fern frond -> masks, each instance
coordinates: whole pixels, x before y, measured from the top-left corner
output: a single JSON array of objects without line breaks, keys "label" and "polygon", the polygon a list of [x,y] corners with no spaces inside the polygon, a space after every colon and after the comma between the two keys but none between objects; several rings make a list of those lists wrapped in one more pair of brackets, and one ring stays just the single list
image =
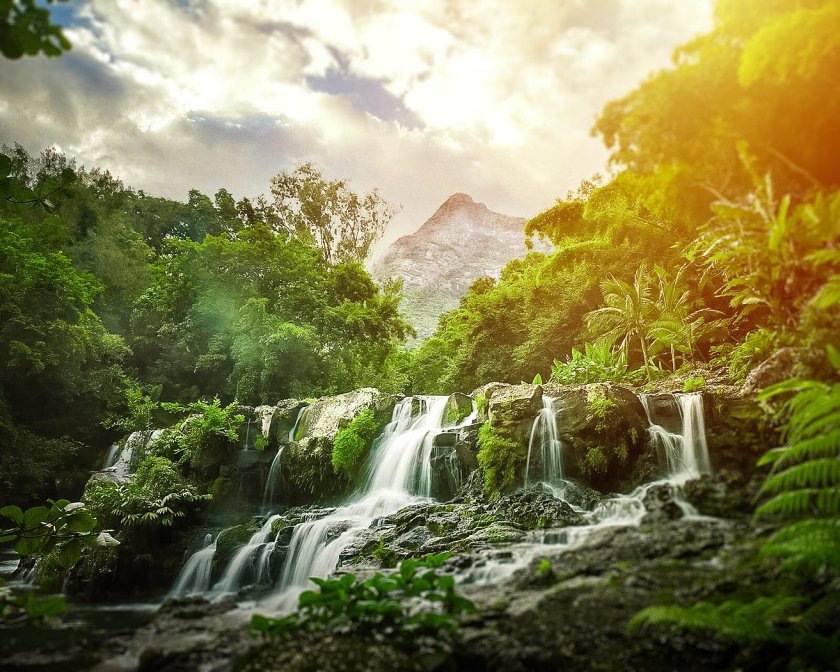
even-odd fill
[{"label": "fern frond", "polygon": [[731,601],[718,605],[702,602],[689,607],[669,606],[658,606],[646,608],[635,615],[628,625],[628,629],[636,629],[645,624],[655,624],[670,623],[681,627],[693,629],[710,629],[737,640],[764,641],[782,639],[782,634],[774,627],[795,613],[802,605],[802,599],[797,597],[779,596],[770,598],[762,598],[750,603],[743,603]]},{"label": "fern frond", "polygon": [[[828,457],[819,459],[813,459],[787,468],[780,472],[768,476],[761,488],[761,492],[775,492],[805,488],[827,488],[840,485],[840,461],[835,457]],[[783,464],[784,457],[776,465]]]},{"label": "fern frond", "polygon": [[817,489],[804,489],[793,491],[779,493],[766,502],[762,504],[755,510],[755,518],[778,516],[792,516],[813,513],[812,506],[819,492]]},{"label": "fern frond", "polygon": [[772,460],[766,460],[763,456],[758,464],[765,464],[771,461],[778,461],[780,466],[813,459],[840,456],[840,428],[822,435],[800,441],[787,447],[774,449],[765,454],[778,453],[777,457]]},{"label": "fern frond", "polygon": [[[801,619],[798,624],[798,628],[806,632],[812,632],[825,625],[836,625],[840,620],[840,587],[836,587],[835,590],[829,591],[820,599],[812,605],[802,614]],[[838,646],[837,641],[834,646]]]}]

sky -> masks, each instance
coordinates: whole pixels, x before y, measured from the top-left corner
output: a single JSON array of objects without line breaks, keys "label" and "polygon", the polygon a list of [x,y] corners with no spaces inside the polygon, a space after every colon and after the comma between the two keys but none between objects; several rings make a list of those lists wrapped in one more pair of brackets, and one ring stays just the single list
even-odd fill
[{"label": "sky", "polygon": [[626,94],[651,73],[670,65],[673,48],[711,27],[711,0],[248,0],[73,0],[53,11],[74,47],[59,59],[40,57],[0,62],[0,144],[20,143],[32,153],[55,146],[88,167],[101,166],[146,193],[184,200],[192,187],[211,195],[222,186],[238,197],[268,193],[271,176],[307,160],[318,164],[329,178],[348,178],[354,191],[376,189],[399,210],[379,247],[419,227],[451,193],[464,192],[496,211],[523,217],[533,217],[594,172],[606,173],[607,150],[589,133],[604,103]]}]

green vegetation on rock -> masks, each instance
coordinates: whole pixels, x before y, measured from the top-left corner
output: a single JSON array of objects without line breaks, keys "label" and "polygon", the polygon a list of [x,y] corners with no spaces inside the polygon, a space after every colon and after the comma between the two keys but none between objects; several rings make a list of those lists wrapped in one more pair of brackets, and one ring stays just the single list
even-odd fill
[{"label": "green vegetation on rock", "polygon": [[350,478],[354,477],[368,452],[379,428],[379,423],[372,409],[364,409],[347,426],[339,430],[333,443],[331,458],[332,465],[336,472],[341,472]]},{"label": "green vegetation on rock", "polygon": [[515,486],[520,478],[527,457],[521,445],[505,436],[488,421],[479,428],[478,443],[479,450],[477,457],[479,464],[484,471],[485,489],[488,495],[496,496],[509,491]]}]

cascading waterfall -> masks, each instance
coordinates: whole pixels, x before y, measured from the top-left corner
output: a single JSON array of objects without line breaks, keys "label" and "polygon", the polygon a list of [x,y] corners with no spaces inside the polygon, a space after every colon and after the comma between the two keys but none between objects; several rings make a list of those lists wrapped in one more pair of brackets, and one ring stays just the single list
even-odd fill
[{"label": "cascading waterfall", "polygon": [[[264,491],[263,500],[263,506],[266,507],[270,506],[274,500],[275,489],[281,473],[281,460],[283,451],[285,446],[281,444],[271,464]],[[295,422],[288,435],[287,444],[293,442],[297,431],[298,426],[306,414],[308,407],[302,407],[298,413]]]},{"label": "cascading waterfall", "polygon": [[687,478],[695,478],[701,474],[711,473],[705,430],[702,395],[698,393],[676,393],[671,395],[679,411],[681,423],[681,433],[671,432],[657,422],[653,399],[657,395],[640,395],[640,399],[645,409],[650,426],[648,431],[652,442],[665,462],[666,472],[669,478],[680,476]]},{"label": "cascading waterfall", "polygon": [[[611,497],[601,502],[585,515],[589,524],[531,533],[533,540],[506,547],[503,552],[487,551],[473,565],[455,576],[460,583],[495,583],[508,577],[544,552],[547,544],[570,550],[580,546],[597,531],[606,528],[639,525],[647,512],[643,501],[653,488],[664,486],[672,489],[673,500],[687,517],[697,516],[697,510],[680,497],[680,486],[688,480],[711,472],[704,426],[702,394],[672,394],[680,415],[680,433],[670,432],[657,422],[652,398],[656,395],[639,395],[650,422],[649,434],[651,442],[665,454],[667,474],[666,478],[641,485],[629,494]],[[534,446],[535,432],[546,431],[538,428],[539,416],[532,431],[530,451]]]},{"label": "cascading waterfall", "polygon": [[[283,573],[279,582],[278,593],[271,600],[272,606],[282,610],[293,608],[299,593],[306,588],[310,576],[327,576],[336,568],[341,554],[363,529],[368,528],[375,518],[391,514],[410,504],[429,499],[432,488],[432,477],[429,461],[435,436],[444,430],[442,424],[448,396],[410,398],[401,400],[394,409],[391,422],[373,446],[364,485],[358,497],[322,519],[301,523],[294,528]],[[459,424],[471,422],[471,415]]]},{"label": "cascading waterfall", "polygon": [[556,411],[553,398],[543,395],[542,400],[542,407],[533,424],[529,441],[525,475],[525,486],[527,487],[533,482],[531,468],[532,460],[541,468],[541,478],[535,480],[546,484],[557,497],[562,496],[563,488],[562,444],[558,437],[558,431],[556,419]]},{"label": "cascading waterfall", "polygon": [[247,584],[249,578],[256,583],[260,573],[259,569],[268,563],[274,548],[275,539],[277,534],[273,529],[274,522],[280,517],[276,514],[269,517],[258,531],[251,538],[246,545],[240,548],[234,555],[228,564],[220,580],[214,587],[214,591],[225,592],[236,592],[243,586]]},{"label": "cascading waterfall", "polygon": [[133,473],[139,459],[144,455],[151,444],[162,434],[163,429],[135,431],[129,435],[122,446],[118,443],[111,446],[105,460],[103,470],[108,469],[123,477]]},{"label": "cascading waterfall", "polygon": [[205,534],[203,547],[191,555],[179,573],[169,595],[171,597],[178,597],[193,594],[207,592],[210,587],[212,563],[213,557],[216,551],[216,544],[213,534]]}]

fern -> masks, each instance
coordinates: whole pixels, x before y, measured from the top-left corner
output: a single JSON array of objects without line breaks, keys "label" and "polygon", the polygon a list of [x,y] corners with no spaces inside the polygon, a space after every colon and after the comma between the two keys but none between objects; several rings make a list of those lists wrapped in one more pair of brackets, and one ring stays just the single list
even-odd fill
[{"label": "fern", "polygon": [[[818,381],[789,380],[767,388],[759,396],[763,401],[783,394],[794,394],[782,404],[788,421],[782,435],[786,445],[768,451],[759,461],[759,465],[772,465],[760,492],[772,496],[755,510],[755,519],[776,518],[788,523],[768,538],[761,550],[762,557],[781,560],[780,568],[784,578],[792,579],[789,593],[778,593],[778,586],[767,586],[770,594],[749,603],[728,602],[718,605],[701,602],[691,607],[671,606],[650,607],[638,613],[627,627],[636,628],[649,623],[673,623],[682,627],[711,629],[737,640],[780,642],[790,648],[790,669],[816,669],[825,664],[834,665],[840,656],[840,579],[840,466],[840,383],[830,384]],[[840,352],[829,346],[828,359],[840,375]],[[833,582],[825,587],[826,577]]]}]

